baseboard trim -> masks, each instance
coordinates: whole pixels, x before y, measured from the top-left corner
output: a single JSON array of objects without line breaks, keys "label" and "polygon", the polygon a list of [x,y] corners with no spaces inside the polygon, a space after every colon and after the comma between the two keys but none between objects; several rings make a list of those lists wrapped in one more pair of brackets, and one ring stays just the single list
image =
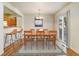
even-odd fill
[{"label": "baseboard trim", "polygon": [[72,49],[70,48],[68,48],[67,51],[67,56],[79,56],[79,54]]},{"label": "baseboard trim", "polygon": [[0,55],[1,57],[4,52],[3,49],[0,53]]}]

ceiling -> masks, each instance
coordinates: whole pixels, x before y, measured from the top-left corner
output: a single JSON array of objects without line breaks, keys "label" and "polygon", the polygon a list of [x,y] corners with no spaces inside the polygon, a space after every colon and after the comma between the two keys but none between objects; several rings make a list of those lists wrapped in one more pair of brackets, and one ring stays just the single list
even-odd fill
[{"label": "ceiling", "polygon": [[56,12],[60,9],[65,5],[68,3],[66,2],[10,2],[13,6],[20,10],[23,14],[34,14],[39,13],[38,9],[40,9],[40,13],[43,14],[52,14]]},{"label": "ceiling", "polygon": [[4,14],[9,14],[14,16],[18,15],[16,13],[4,6]]}]

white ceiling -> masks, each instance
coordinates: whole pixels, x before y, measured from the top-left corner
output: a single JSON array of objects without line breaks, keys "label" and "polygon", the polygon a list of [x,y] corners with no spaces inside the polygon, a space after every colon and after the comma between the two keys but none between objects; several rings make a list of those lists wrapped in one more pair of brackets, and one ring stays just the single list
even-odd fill
[{"label": "white ceiling", "polygon": [[22,13],[27,14],[35,14],[39,12],[38,9],[40,9],[40,13],[43,14],[52,14],[59,10],[60,9],[65,5],[68,3],[66,2],[10,2],[13,6],[20,10]]},{"label": "white ceiling", "polygon": [[10,14],[14,16],[14,15],[17,16],[15,15],[19,15],[17,14],[11,10],[4,6],[4,14]]}]

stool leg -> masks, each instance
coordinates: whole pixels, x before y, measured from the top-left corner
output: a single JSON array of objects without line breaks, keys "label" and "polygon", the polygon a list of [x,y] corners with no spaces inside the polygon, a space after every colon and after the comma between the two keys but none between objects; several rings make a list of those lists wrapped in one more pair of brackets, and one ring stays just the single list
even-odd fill
[{"label": "stool leg", "polygon": [[48,41],[48,48],[49,50],[50,46],[51,41],[49,39]]},{"label": "stool leg", "polygon": [[20,37],[20,33],[18,33],[18,37],[20,40],[21,35]]},{"label": "stool leg", "polygon": [[26,36],[24,34],[24,40],[23,42],[24,46],[25,51],[26,49]]},{"label": "stool leg", "polygon": [[45,36],[44,43],[44,48],[47,48],[47,38]]},{"label": "stool leg", "polygon": [[50,37],[50,35],[47,41],[47,45],[48,47],[47,48],[49,49]]},{"label": "stool leg", "polygon": [[21,38],[21,31],[20,33],[20,40]]},{"label": "stool leg", "polygon": [[45,38],[43,36],[43,50],[45,47]]},{"label": "stool leg", "polygon": [[25,38],[23,42],[24,44],[24,48],[26,51],[26,40]]},{"label": "stool leg", "polygon": [[14,45],[13,38],[11,34],[11,40],[13,45],[13,49],[15,52]]},{"label": "stool leg", "polygon": [[33,48],[34,44],[34,36],[31,36],[32,41],[31,44],[31,50]]},{"label": "stool leg", "polygon": [[42,37],[43,43],[43,50],[44,48],[44,37]]},{"label": "stool leg", "polygon": [[36,39],[36,47],[38,50],[38,36]]},{"label": "stool leg", "polygon": [[15,38],[17,39],[17,34],[15,34]]},{"label": "stool leg", "polygon": [[36,43],[35,41],[36,45],[35,43],[37,49],[37,36],[36,38]]},{"label": "stool leg", "polygon": [[36,47],[38,50],[38,39],[37,37],[36,43]]},{"label": "stool leg", "polygon": [[33,40],[32,42],[32,36],[30,36],[31,42],[30,41],[31,45],[31,51],[32,49],[32,44]]},{"label": "stool leg", "polygon": [[5,35],[4,44],[4,48],[5,48],[7,37],[7,35]]},{"label": "stool leg", "polygon": [[48,44],[47,46],[48,38],[46,38],[46,50],[48,46]]}]

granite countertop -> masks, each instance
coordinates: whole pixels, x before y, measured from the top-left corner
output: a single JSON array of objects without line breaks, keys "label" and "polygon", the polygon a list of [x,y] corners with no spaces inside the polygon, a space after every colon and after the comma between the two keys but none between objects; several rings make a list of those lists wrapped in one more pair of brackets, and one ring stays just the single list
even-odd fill
[{"label": "granite countertop", "polygon": [[15,29],[17,29],[17,31],[19,31],[23,28],[17,27],[7,27],[9,28],[4,28],[4,32],[6,33],[10,33],[11,32]]}]

